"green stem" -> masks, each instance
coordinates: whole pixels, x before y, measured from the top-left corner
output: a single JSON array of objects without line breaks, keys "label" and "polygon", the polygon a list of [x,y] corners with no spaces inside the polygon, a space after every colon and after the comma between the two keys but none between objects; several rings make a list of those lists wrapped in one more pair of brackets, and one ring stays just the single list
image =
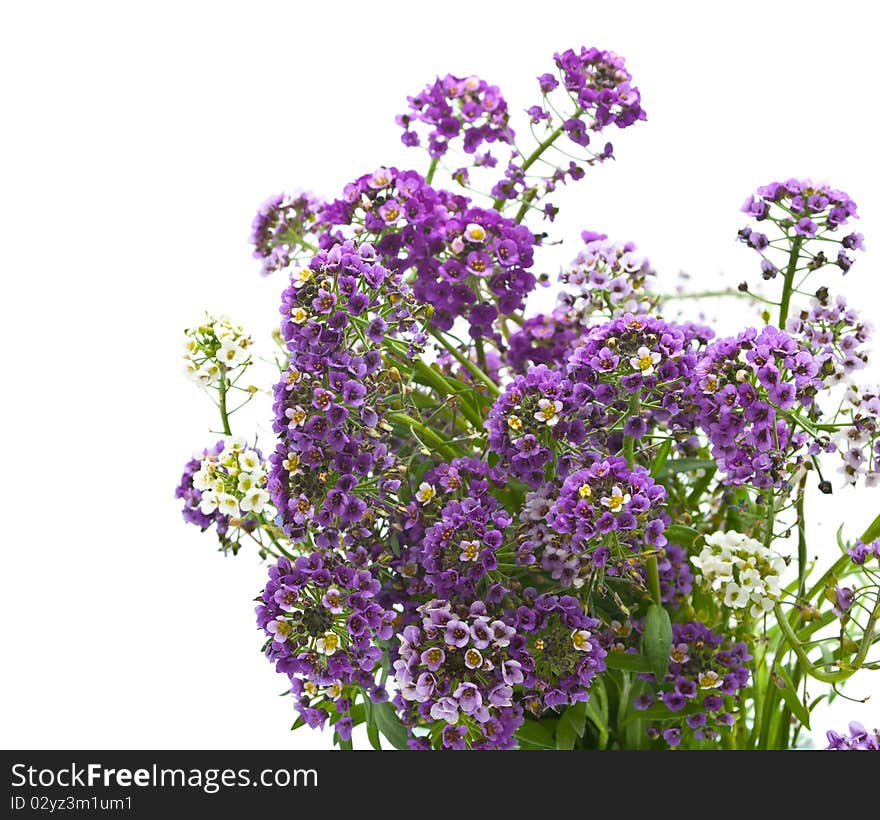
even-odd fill
[{"label": "green stem", "polygon": [[225,372],[221,370],[219,385],[219,409],[224,433],[230,437],[232,434],[227,409],[227,395],[228,385]]},{"label": "green stem", "polygon": [[449,340],[445,336],[442,332],[436,329],[431,329],[429,332],[452,356],[476,378],[485,385],[493,396],[498,396],[500,393],[500,389],[490,377],[465,355]]},{"label": "green stem", "polygon": [[438,371],[419,359],[407,360],[402,354],[394,355],[389,352],[385,355],[408,372],[411,368],[422,380],[426,384],[434,388],[440,397],[457,396],[463,415],[467,418],[475,430],[482,431],[484,426],[482,417],[476,406],[465,400],[464,396],[451,385]]},{"label": "green stem", "polygon": [[778,327],[784,329],[785,323],[788,315],[789,307],[793,286],[793,282],[796,271],[800,252],[804,239],[800,236],[796,236],[792,242],[789,261],[785,275],[779,313]]},{"label": "green stem", "polygon": [[438,165],[438,161],[437,157],[432,159],[425,177],[425,182],[429,185],[431,185]]},{"label": "green stem", "polygon": [[435,447],[437,451],[449,459],[455,458],[456,454],[453,449],[449,447],[445,440],[432,430],[426,426],[420,421],[402,412],[392,412],[385,415],[388,421],[397,423],[408,427],[415,431],[424,439]]},{"label": "green stem", "polygon": [[806,673],[820,681],[830,683],[836,683],[847,679],[860,668],[874,639],[874,627],[880,614],[880,598],[878,602],[867,623],[863,638],[856,656],[846,665],[848,669],[841,669],[836,672],[826,672],[820,669],[813,664],[784,614],[780,605],[777,603],[774,611],[779,625],[789,646],[797,657]]},{"label": "green stem", "polygon": [[[555,141],[564,131],[564,126],[562,123],[550,133],[535,149],[524,161],[521,170],[523,174],[541,157],[545,150],[551,146]],[[504,198],[499,197],[494,200],[493,207],[496,210],[500,210],[506,201]],[[573,116],[577,118],[583,113],[581,109],[577,109]]]},{"label": "green stem", "polygon": [[484,372],[488,369],[486,357],[482,337],[477,337],[474,341],[478,364],[481,370]]},{"label": "green stem", "polygon": [[[628,467],[632,469],[634,465],[634,437],[625,434],[623,444],[623,454],[627,462]],[[636,391],[630,398],[628,409],[628,416],[631,418],[640,415],[640,391]]]},{"label": "green stem", "polygon": [[649,588],[652,598],[657,605],[662,605],[659,573],[658,560],[656,553],[648,557],[646,563],[646,568]]},{"label": "green stem", "polygon": [[295,557],[283,547],[271,530],[270,526],[262,512],[256,516],[261,525],[262,529],[268,536],[274,546],[285,556],[290,559],[294,559]]},{"label": "green stem", "polygon": [[805,522],[804,498],[807,475],[805,472],[799,483],[796,502],[798,555],[798,598],[802,600],[805,590],[805,586],[807,566],[807,548]]}]

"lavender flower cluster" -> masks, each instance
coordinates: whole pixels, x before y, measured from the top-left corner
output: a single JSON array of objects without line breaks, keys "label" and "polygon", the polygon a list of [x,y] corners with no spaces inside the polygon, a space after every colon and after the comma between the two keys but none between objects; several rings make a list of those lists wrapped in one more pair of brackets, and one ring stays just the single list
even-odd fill
[{"label": "lavender flower cluster", "polygon": [[[821,269],[846,273],[865,242],[850,226],[858,211],[847,193],[804,179],[760,187],[742,208],[754,220],[738,238],[761,254],[764,288],[777,288],[778,320],[719,338],[711,326],[667,318],[652,265],[634,244],[584,230],[580,250],[559,276],[560,294],[548,314],[526,314],[528,296],[551,277],[541,270],[541,248],[557,209],[545,197],[613,154],[602,133],[645,120],[640,94],[621,56],[591,47],[554,54],[557,73],[538,77],[543,102],[526,110],[535,146],[530,152],[500,89],[475,76],[447,74],[426,85],[397,119],[405,146],[428,148],[426,173],[384,166],[355,178],[334,198],[278,195],[264,203],[253,222],[252,241],[264,274],[282,270],[286,279],[280,302],[278,377],[272,392],[274,447],[267,458],[240,440],[226,438],[188,462],[177,492],[186,522],[216,529],[224,549],[250,536],[272,562],[256,611],[266,657],[285,678],[301,725],[333,729],[335,742],[350,748],[354,726],[364,724],[369,742],[413,749],[698,748],[791,745],[808,719],[801,683],[808,677],[836,685],[873,660],[880,521],[840,546],[841,558],[814,584],[805,523],[810,492],[835,490],[823,472],[833,455],[844,485],[880,483],[880,390],[856,380],[867,364],[871,325],[825,284],[803,305],[804,281]],[[215,395],[225,433],[230,434],[230,392],[251,361],[252,338],[226,320],[212,320],[187,334],[186,362],[191,376]],[[877,736],[852,723],[849,735],[828,734],[829,749],[877,749]],[[481,205],[468,189],[474,168],[496,175]],[[558,164],[549,159],[559,143],[586,156]],[[492,150],[510,154],[500,180]],[[461,150],[469,166],[446,167]]]}]

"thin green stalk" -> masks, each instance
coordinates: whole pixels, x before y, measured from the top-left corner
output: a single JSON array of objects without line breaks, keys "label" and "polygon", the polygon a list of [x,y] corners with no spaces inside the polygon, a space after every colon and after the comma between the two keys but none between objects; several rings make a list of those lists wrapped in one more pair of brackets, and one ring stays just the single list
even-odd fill
[{"label": "thin green stalk", "polygon": [[[535,149],[524,161],[521,167],[523,174],[541,157],[545,150],[551,146],[555,141],[564,131],[564,125],[561,124],[550,133]],[[492,207],[496,210],[501,210],[506,201],[504,198],[499,197],[494,200]],[[577,118],[583,112],[579,109],[574,113],[573,117]]]},{"label": "thin green stalk", "polygon": [[465,355],[449,340],[445,336],[442,332],[436,329],[431,329],[429,332],[450,354],[478,380],[486,386],[490,393],[494,396],[500,395],[500,389],[490,377]]},{"label": "thin green stalk", "polygon": [[438,161],[437,157],[432,159],[425,177],[425,182],[429,185],[431,185],[438,165]]},{"label": "thin green stalk", "polygon": [[778,328],[784,328],[788,314],[790,301],[792,293],[794,277],[797,269],[797,264],[801,247],[803,243],[803,237],[797,235],[793,241],[791,246],[789,262],[786,271],[783,285],[778,324]]},{"label": "thin green stalk", "polygon": [[646,565],[646,569],[649,588],[651,596],[656,604],[662,605],[658,562],[658,558],[656,552],[647,558]]},{"label": "thin green stalk", "polygon": [[454,450],[448,446],[447,442],[440,436],[421,422],[402,412],[391,412],[386,415],[388,422],[397,423],[409,427],[425,440],[432,445],[443,455],[449,459],[455,458],[456,454]]},{"label": "thin green stalk", "polygon": [[231,436],[232,434],[227,409],[227,394],[228,386],[225,372],[221,371],[219,385],[219,408],[224,434]]},{"label": "thin green stalk", "polygon": [[[627,462],[628,468],[633,469],[635,457],[634,454],[634,440],[633,436],[625,435],[623,443],[623,454]],[[631,396],[628,408],[628,416],[631,418],[640,415],[640,391],[637,391]]]},{"label": "thin green stalk", "polygon": [[479,367],[484,373],[488,368],[482,337],[476,337],[474,343]]},{"label": "thin green stalk", "polygon": [[805,589],[807,566],[807,549],[804,502],[807,475],[805,472],[799,483],[796,502],[798,557],[798,598],[802,601]]}]

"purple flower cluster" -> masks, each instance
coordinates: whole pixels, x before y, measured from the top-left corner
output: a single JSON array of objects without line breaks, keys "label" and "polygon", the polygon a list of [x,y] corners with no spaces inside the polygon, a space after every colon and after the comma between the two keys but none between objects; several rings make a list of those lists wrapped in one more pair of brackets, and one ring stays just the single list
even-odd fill
[{"label": "purple flower cluster", "polygon": [[222,538],[227,533],[229,526],[229,516],[224,514],[217,508],[208,514],[204,513],[200,508],[203,491],[195,488],[193,484],[193,477],[201,469],[203,458],[219,456],[224,450],[225,442],[221,439],[213,446],[204,450],[201,457],[195,457],[186,464],[180,483],[175,491],[175,497],[183,500],[184,504],[182,512],[185,523],[196,524],[203,532],[214,524],[218,535]]},{"label": "purple flower cluster", "polygon": [[262,272],[264,276],[287,267],[301,247],[301,242],[314,228],[322,208],[324,204],[308,192],[301,192],[292,196],[281,193],[268,199],[259,209],[253,221],[251,235],[251,242],[254,247],[253,257],[262,260]]},{"label": "purple flower cluster", "polygon": [[825,750],[869,750],[880,751],[880,732],[876,729],[871,733],[859,722],[854,721],[849,723],[849,733],[841,735],[832,730],[827,731],[826,736],[829,744]]},{"label": "purple flower cluster", "polygon": [[[618,423],[625,418],[624,433],[638,439],[645,435],[650,427],[661,426],[670,431],[693,432],[696,420],[688,389],[706,344],[715,334],[710,328],[690,323],[676,325],[660,319],[629,314],[590,329],[577,341],[566,368],[569,378],[577,384],[592,384],[592,398],[604,407],[610,423]],[[634,416],[630,411],[629,397],[638,390],[641,394],[641,401],[647,406],[644,412]]]},{"label": "purple flower cluster", "polygon": [[520,329],[509,337],[505,360],[507,364],[515,373],[524,374],[531,365],[543,364],[553,368],[561,366],[568,357],[573,344],[582,331],[581,327],[570,319],[565,311],[557,309],[550,314],[540,314],[530,317],[524,321]]},{"label": "purple flower cluster", "polygon": [[[351,707],[347,686],[373,687],[373,672],[383,654],[375,641],[392,638],[394,613],[386,610],[375,601],[381,585],[370,569],[355,569],[348,557],[315,552],[292,561],[282,557],[269,571],[269,578],[256,611],[258,625],[266,634],[265,654],[275,665],[277,671],[289,676],[297,710],[308,725],[321,728],[331,712],[348,713]],[[342,739],[349,739],[351,724],[350,720],[335,724]]]},{"label": "purple flower cluster", "polygon": [[415,560],[424,569],[424,585],[432,596],[468,602],[475,597],[477,584],[490,572],[498,568],[497,552],[502,545],[505,531],[511,523],[511,517],[490,492],[488,465],[471,459],[460,459],[429,472],[425,480],[434,488],[434,482],[444,490],[447,498],[433,524],[426,529],[418,546],[409,553],[409,560]]},{"label": "purple flower cluster", "polygon": [[845,392],[843,406],[848,423],[834,435],[834,440],[826,449],[836,448],[842,455],[842,463],[839,470],[847,484],[855,485],[863,476],[867,487],[877,486],[880,481],[880,387],[874,386],[859,387],[851,384]]},{"label": "purple flower cluster", "polygon": [[638,254],[634,243],[609,241],[606,235],[584,231],[582,235],[586,245],[559,276],[563,289],[559,297],[559,307],[572,320],[584,326],[589,325],[596,315],[612,318],[628,314],[643,314],[656,311],[658,299],[650,293],[649,284],[656,275],[647,258]]},{"label": "purple flower cluster", "polygon": [[[641,712],[656,704],[665,706],[669,716],[661,718],[663,729],[650,725],[648,729],[649,736],[662,739],[670,747],[677,747],[688,734],[696,741],[716,741],[720,732],[734,724],[738,693],[749,683],[750,673],[747,664],[751,659],[745,643],[731,643],[699,621],[673,624],[673,636],[667,675],[659,684],[651,673],[639,675],[648,687],[634,699],[634,708]],[[602,641],[610,652],[635,651],[635,641],[643,627],[642,621],[624,625],[616,624],[602,634]],[[683,723],[674,717],[681,712],[684,717]]]},{"label": "purple flower cluster", "polygon": [[709,346],[697,365],[692,386],[694,401],[700,405],[700,423],[711,442],[713,456],[730,484],[750,483],[761,488],[785,485],[790,457],[808,441],[807,434],[793,426],[784,416],[787,411],[811,408],[818,391],[825,387],[821,377],[825,370],[825,356],[816,354],[784,332],[769,326],[759,332],[753,327],[734,337],[722,339]]},{"label": "purple flower cluster", "polygon": [[[583,146],[589,143],[588,130],[599,131],[612,124],[624,129],[638,121],[647,119],[645,113],[640,104],[640,95],[638,89],[632,85],[632,75],[626,70],[625,60],[613,52],[592,48],[582,47],[577,51],[570,49],[553,56],[561,77],[563,87],[576,101],[578,113],[565,123],[566,132],[571,140]],[[556,81],[552,75],[543,75],[538,80],[544,94],[554,90]],[[579,117],[584,113],[591,115],[592,124],[586,125]]]},{"label": "purple flower cluster", "polygon": [[804,341],[815,354],[833,365],[833,371],[827,374],[826,381],[831,384],[849,379],[855,372],[865,368],[868,357],[863,347],[871,338],[873,329],[871,324],[862,320],[857,310],[847,305],[845,298],[840,294],[832,301],[825,288],[818,291],[809,308],[789,317],[785,328],[794,338]]},{"label": "purple flower cluster", "polygon": [[[416,173],[383,168],[346,186],[343,198],[327,206],[322,215],[327,227],[360,225],[388,267],[396,273],[414,272],[413,293],[418,300],[432,306],[434,326],[449,331],[457,317],[466,317],[472,337],[493,336],[492,326],[498,314],[508,314],[523,307],[525,298],[535,287],[537,280],[529,270],[533,263],[534,236],[530,230],[493,210],[474,207],[466,197],[434,190]],[[322,246],[339,240],[343,234],[329,230],[321,237]]]},{"label": "purple flower cluster", "polygon": [[[827,239],[857,216],[857,206],[846,193],[808,180],[790,179],[784,182],[774,182],[761,187],[745,201],[741,210],[759,222],[766,220],[775,223],[783,232],[786,243],[791,236],[802,241],[818,237]],[[849,233],[839,240],[841,247],[835,259],[829,260],[823,250],[808,255],[808,269],[815,270],[830,262],[835,263],[845,274],[854,263],[847,251],[864,250],[863,239],[861,233]],[[767,254],[774,242],[763,232],[748,225],[739,231],[738,239],[761,254],[763,275],[767,280],[778,275],[778,267]]]},{"label": "purple flower cluster", "polygon": [[569,586],[575,577],[612,562],[634,557],[621,549],[637,554],[646,549],[663,547],[666,543],[664,504],[667,492],[651,478],[647,470],[638,466],[630,470],[624,458],[612,456],[603,458],[592,456],[592,463],[569,474],[547,515],[548,528],[559,536],[545,548],[542,558],[542,567],[564,586]]},{"label": "purple flower cluster", "polygon": [[[502,466],[534,489],[549,479],[545,468],[553,462],[555,450],[568,449],[572,454],[593,446],[614,452],[620,448],[624,434],[639,439],[648,432],[649,424],[691,435],[696,425],[696,410],[689,391],[700,353],[713,331],[696,325],[674,325],[658,319],[629,314],[589,329],[573,341],[573,349],[563,370],[541,364],[530,367],[524,375],[515,376],[496,401],[487,418],[490,448],[500,456]],[[560,459],[554,472],[562,478],[577,463],[573,454]],[[645,408],[636,415],[631,412],[630,396],[640,390]]]},{"label": "purple flower cluster", "polygon": [[427,136],[429,155],[435,159],[442,157],[456,138],[461,135],[464,153],[473,154],[484,143],[502,142],[512,143],[514,135],[508,124],[509,117],[506,103],[498,88],[477,77],[457,77],[450,74],[427,86],[419,95],[408,97],[409,111],[397,117],[396,122],[405,129],[401,139],[406,146],[417,146],[421,142],[419,134],[411,127],[416,123],[423,123],[430,129]]},{"label": "purple flower cluster", "polygon": [[691,570],[689,557],[686,550],[677,544],[667,543],[658,558],[658,567],[660,579],[661,601],[671,609],[675,611],[692,591],[694,578]]},{"label": "purple flower cluster", "polygon": [[866,543],[861,540],[857,540],[851,547],[847,548],[847,552],[851,557],[854,563],[858,565],[864,565],[866,561],[873,557],[880,561],[880,538],[868,543]]},{"label": "purple flower cluster", "polygon": [[[444,724],[441,735],[443,748],[508,749],[515,745],[513,734],[522,722],[522,708],[514,702],[514,688],[524,683],[524,673],[520,661],[514,658],[511,641],[517,636],[517,630],[503,620],[493,617],[484,601],[475,601],[468,607],[454,606],[448,601],[434,599],[419,607],[421,626],[409,625],[398,636],[400,641],[399,656],[394,665],[395,680],[400,692],[397,702],[405,723],[412,728],[424,722],[430,725]],[[413,746],[420,749],[423,745],[415,740]]]},{"label": "purple flower cluster", "polygon": [[589,690],[595,676],[605,670],[605,653],[596,633],[600,621],[586,615],[583,606],[578,599],[570,595],[538,594],[534,588],[526,588],[522,594],[522,600],[511,617],[517,633],[511,642],[510,654],[520,665],[523,675],[522,685],[524,689],[522,700],[524,709],[535,716],[589,699]]},{"label": "purple flower cluster", "polygon": [[[275,390],[275,423],[278,445],[272,457],[268,486],[280,514],[282,526],[293,540],[303,540],[309,523],[324,532],[331,543],[340,530],[356,531],[389,501],[401,482],[393,471],[396,464],[386,437],[370,434],[376,430],[387,397],[395,395],[395,386],[387,377],[380,350],[396,344],[405,357],[413,357],[426,338],[414,316],[414,298],[401,276],[379,264],[373,247],[348,241],[316,254],[309,267],[298,273],[282,298],[282,334],[289,352],[289,366]],[[358,485],[368,477],[379,477],[362,491]],[[368,513],[368,499],[375,507]]]},{"label": "purple flower cluster", "polygon": [[[585,384],[574,384],[559,372],[544,365],[529,367],[525,375],[516,376],[496,400],[486,420],[490,449],[500,457],[499,464],[515,478],[536,489],[546,482],[545,468],[554,460],[553,448],[556,441],[564,441],[577,448],[586,441],[587,433],[584,417],[589,415],[591,408],[591,388]],[[601,427],[602,418],[593,428]]]}]

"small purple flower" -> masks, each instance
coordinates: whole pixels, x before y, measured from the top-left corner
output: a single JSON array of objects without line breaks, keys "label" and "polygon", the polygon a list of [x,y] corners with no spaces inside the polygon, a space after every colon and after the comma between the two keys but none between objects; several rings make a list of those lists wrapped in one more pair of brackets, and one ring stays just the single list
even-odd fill
[{"label": "small purple flower", "polygon": [[467,624],[457,619],[453,619],[448,621],[445,628],[444,639],[447,645],[462,648],[468,644],[470,637],[470,631]]}]

